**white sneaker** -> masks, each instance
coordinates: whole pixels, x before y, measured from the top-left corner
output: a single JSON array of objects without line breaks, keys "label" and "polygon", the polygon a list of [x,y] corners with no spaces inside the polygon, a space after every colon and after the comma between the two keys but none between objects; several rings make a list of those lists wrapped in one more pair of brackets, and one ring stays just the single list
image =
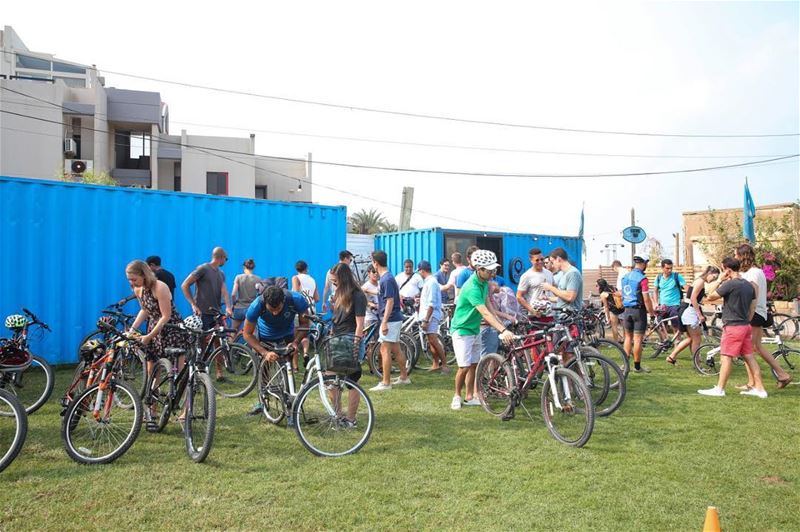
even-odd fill
[{"label": "white sneaker", "polygon": [[480,400],[476,398],[472,398],[472,399],[464,401],[463,405],[468,406],[479,406],[481,405]]},{"label": "white sneaker", "polygon": [[462,405],[462,400],[460,396],[454,396],[451,403],[451,409],[453,410],[457,410],[461,409]]},{"label": "white sneaker", "polygon": [[741,396],[742,395],[755,396],[763,399],[768,397],[766,390],[760,390],[753,388],[751,388],[751,389],[739,392]]},{"label": "white sneaker", "polygon": [[393,389],[391,384],[385,384],[382,382],[380,382],[375,386],[371,388],[370,387],[370,391],[374,391],[376,392],[389,390]]},{"label": "white sneaker", "polygon": [[719,388],[718,386],[714,386],[713,388],[707,389],[698,390],[698,393],[702,395],[718,397],[723,397],[726,395],[724,390]]},{"label": "white sneaker", "polygon": [[394,385],[409,385],[411,384],[411,380],[408,376],[406,379],[402,379],[398,377],[392,381],[393,386]]}]

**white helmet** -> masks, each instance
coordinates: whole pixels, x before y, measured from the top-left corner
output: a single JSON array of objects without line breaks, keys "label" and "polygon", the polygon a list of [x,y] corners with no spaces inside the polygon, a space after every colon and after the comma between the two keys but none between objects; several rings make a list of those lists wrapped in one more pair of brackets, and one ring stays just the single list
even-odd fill
[{"label": "white helmet", "polygon": [[198,330],[202,329],[202,322],[201,318],[197,315],[192,314],[184,319],[183,322],[184,326],[190,329]]},{"label": "white helmet", "polygon": [[472,264],[476,269],[483,268],[493,270],[499,267],[495,253],[491,251],[478,249],[472,254],[470,259]]}]

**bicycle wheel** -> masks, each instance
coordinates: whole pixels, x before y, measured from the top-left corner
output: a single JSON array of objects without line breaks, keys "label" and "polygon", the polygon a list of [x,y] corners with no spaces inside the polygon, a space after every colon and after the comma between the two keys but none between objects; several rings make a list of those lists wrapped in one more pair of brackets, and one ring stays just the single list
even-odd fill
[{"label": "bicycle wheel", "polygon": [[560,367],[555,369],[554,375],[555,387],[554,389],[549,378],[545,379],[542,387],[541,402],[542,411],[546,426],[551,434],[557,441],[571,446],[582,447],[588,442],[593,430],[595,413],[590,393],[583,380],[573,371]]},{"label": "bicycle wheel", "polygon": [[150,432],[160,432],[164,429],[168,422],[171,414],[172,408],[170,395],[173,367],[170,361],[166,359],[160,359],[152,368],[148,380],[147,393],[143,401],[144,407],[149,409],[149,414],[152,422],[145,428]]},{"label": "bicycle wheel", "polygon": [[[378,341],[373,347],[372,351],[369,356],[371,372],[378,377],[382,379],[382,358],[380,350],[380,344]],[[412,364],[414,357],[414,352],[413,341],[410,341],[401,334],[400,343],[401,352],[406,356],[406,368],[409,375],[413,368]],[[392,369],[392,373],[398,373],[399,370],[395,361],[393,359]]]},{"label": "bicycle wheel", "polygon": [[642,341],[642,357],[654,359],[660,356],[665,350],[665,344],[661,342],[657,335],[654,334]]},{"label": "bicycle wheel", "polygon": [[[800,384],[800,351],[793,349],[784,349],[786,348],[777,350],[773,354],[773,356],[781,367],[792,376],[792,380],[788,385],[795,385]],[[775,371],[771,370],[773,377],[777,379],[778,377]]]},{"label": "bicycle wheel", "polygon": [[[63,420],[61,433],[67,454],[78,463],[89,465],[110,463],[124,454],[131,446],[138,436],[141,426],[142,414],[140,400],[135,390],[128,384],[123,381],[111,380],[107,385],[95,384],[83,391],[68,407]],[[132,408],[121,408],[120,403],[132,404]],[[121,401],[116,399],[119,395],[125,398]]]},{"label": "bicycle wheel", "polygon": [[[581,354],[583,361],[583,365],[586,369],[585,381],[592,395],[595,408],[595,415],[603,417],[610,415],[620,407],[626,397],[626,382],[621,368],[612,360],[604,356],[592,348],[588,353],[586,348],[582,348]],[[576,371],[577,360],[572,360],[567,367],[582,376],[582,372]],[[601,392],[605,387],[605,394]]]},{"label": "bicycle wheel", "polygon": [[589,345],[611,360],[621,369],[625,378],[629,375],[630,369],[630,364],[629,359],[622,345],[618,342],[608,339],[596,339]]},{"label": "bicycle wheel", "polygon": [[220,346],[211,353],[208,363],[209,371],[220,372],[211,378],[216,392],[224,397],[231,398],[243,397],[249,393],[256,384],[257,376],[256,368],[258,360],[250,348],[237,344],[230,344],[227,348]]},{"label": "bicycle wheel", "polygon": [[27,433],[27,415],[23,407],[15,396],[6,390],[0,389],[0,472],[10,465],[19,453],[24,443]]},{"label": "bicycle wheel", "polygon": [[210,452],[213,442],[216,418],[216,397],[210,377],[205,373],[195,371],[187,386],[186,412],[184,424],[184,430],[187,453],[193,461],[199,463],[204,461]]},{"label": "bicycle wheel", "polygon": [[371,434],[375,420],[374,408],[369,398],[359,384],[339,376],[325,376],[321,388],[319,380],[311,382],[302,389],[292,408],[296,433],[305,447],[316,456],[335,457],[355,453],[366,444]]},{"label": "bicycle wheel", "polygon": [[789,316],[780,318],[776,315],[772,317],[775,321],[775,326],[781,336],[785,340],[796,340],[800,335],[800,318]]},{"label": "bicycle wheel", "polygon": [[[146,358],[144,354],[136,348],[128,347],[120,350],[117,356],[118,364],[114,376],[116,380],[128,383],[137,393],[140,397],[144,396],[147,383],[147,373]],[[121,404],[126,408],[132,408],[131,404]]]},{"label": "bicycle wheel", "polygon": [[259,365],[258,380],[257,384],[259,399],[264,414],[269,423],[278,424],[284,419],[286,412],[284,397],[287,389],[286,382],[286,376],[277,362],[269,362],[265,360]]},{"label": "bicycle wheel", "polygon": [[693,354],[693,364],[695,368],[701,375],[714,376],[719,375],[721,357],[719,344],[702,344]]},{"label": "bicycle wheel", "polygon": [[405,332],[401,332],[400,337],[400,342],[405,356],[407,361],[406,365],[407,371],[410,374],[416,366],[421,351],[417,349],[417,343],[414,337],[410,334]]},{"label": "bicycle wheel", "polygon": [[445,351],[445,355],[447,362],[447,364],[451,366],[456,363],[456,357],[453,346],[452,337],[448,334],[442,334],[440,338]]},{"label": "bicycle wheel", "polygon": [[21,404],[25,407],[26,413],[30,415],[43,406],[52,393],[54,385],[54,373],[48,362],[43,358],[32,354],[32,362],[27,368],[21,371],[10,373],[11,378],[7,390],[16,395]]},{"label": "bicycle wheel", "polygon": [[512,366],[501,355],[493,353],[481,358],[476,369],[476,377],[478,398],[485,411],[494,416],[499,417],[506,416],[512,408],[512,399],[516,384],[516,380],[513,374]]}]

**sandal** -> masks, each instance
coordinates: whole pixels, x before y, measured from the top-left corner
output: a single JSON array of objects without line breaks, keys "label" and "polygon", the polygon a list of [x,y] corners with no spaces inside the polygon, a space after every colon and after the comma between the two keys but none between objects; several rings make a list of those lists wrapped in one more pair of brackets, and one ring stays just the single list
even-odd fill
[{"label": "sandal", "polygon": [[788,376],[784,379],[779,379],[777,385],[777,389],[782,389],[792,382],[792,378],[791,375],[786,375]]},{"label": "sandal", "polygon": [[674,366],[676,366],[676,361],[677,363],[676,357],[669,356],[666,358],[666,362]]}]

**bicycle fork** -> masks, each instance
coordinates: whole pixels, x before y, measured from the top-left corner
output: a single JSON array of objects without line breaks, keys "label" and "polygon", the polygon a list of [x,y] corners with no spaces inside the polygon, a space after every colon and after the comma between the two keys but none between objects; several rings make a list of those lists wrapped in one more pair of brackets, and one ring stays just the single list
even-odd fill
[{"label": "bicycle fork", "polygon": [[[548,371],[548,378],[551,388],[551,392],[556,407],[560,410],[564,409],[559,396],[555,373],[557,368],[560,364],[560,357],[554,353],[552,353],[547,356],[546,362]],[[565,399],[568,404],[572,402],[571,397],[569,382],[566,376],[561,376]]]}]

